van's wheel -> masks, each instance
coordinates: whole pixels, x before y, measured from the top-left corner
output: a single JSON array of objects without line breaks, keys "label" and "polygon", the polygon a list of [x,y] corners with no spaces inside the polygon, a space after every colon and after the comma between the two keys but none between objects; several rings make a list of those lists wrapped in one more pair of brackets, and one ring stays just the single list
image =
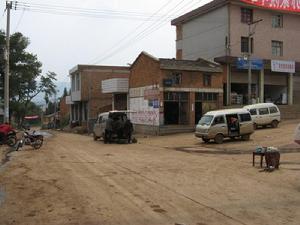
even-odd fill
[{"label": "van's wheel", "polygon": [[202,139],[204,143],[208,143],[210,140],[211,139],[206,138],[202,138]]},{"label": "van's wheel", "polygon": [[249,141],[250,139],[250,135],[248,134],[246,135],[242,135],[241,138],[243,141]]},{"label": "van's wheel", "polygon": [[280,123],[276,120],[273,120],[271,124],[272,129],[273,128],[277,128],[278,127],[278,123]]},{"label": "van's wheel", "polygon": [[255,122],[253,125],[254,130],[258,129],[257,128],[257,124]]},{"label": "van's wheel", "polygon": [[223,142],[224,136],[221,134],[217,134],[214,139],[217,144],[222,144]]}]

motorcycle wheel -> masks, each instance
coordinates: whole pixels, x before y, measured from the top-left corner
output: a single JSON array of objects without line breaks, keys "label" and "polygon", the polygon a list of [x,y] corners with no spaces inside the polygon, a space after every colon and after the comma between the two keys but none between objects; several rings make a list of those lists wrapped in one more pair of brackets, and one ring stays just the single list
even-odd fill
[{"label": "motorcycle wheel", "polygon": [[38,149],[42,146],[43,142],[43,138],[38,138],[34,141],[33,146],[33,148],[36,149]]},{"label": "motorcycle wheel", "polygon": [[12,136],[8,138],[7,142],[6,142],[9,147],[11,147],[15,146],[16,142],[17,142],[17,138],[13,136]]}]

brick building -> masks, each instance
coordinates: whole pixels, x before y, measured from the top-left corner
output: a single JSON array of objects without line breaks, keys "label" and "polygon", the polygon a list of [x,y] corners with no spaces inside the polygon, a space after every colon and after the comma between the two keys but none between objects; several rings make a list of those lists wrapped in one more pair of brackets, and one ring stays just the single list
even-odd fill
[{"label": "brick building", "polygon": [[186,127],[193,129],[195,124],[206,111],[219,108],[223,105],[223,83],[222,68],[215,63],[200,59],[194,61],[156,58],[143,51],[137,58],[131,66],[131,71],[129,79],[129,88],[130,110],[135,112],[131,116],[132,121],[135,125],[136,130],[148,133],[152,133],[159,134],[168,125]]},{"label": "brick building", "polygon": [[129,67],[109,66],[83,65],[78,65],[69,71],[71,82],[71,101],[69,101],[71,105],[70,121],[78,121],[80,125],[85,126],[89,125],[89,132],[93,123],[96,119],[99,113],[108,111],[113,109],[113,93],[102,93],[102,81],[109,79],[116,78],[124,78],[128,79],[130,71]]},{"label": "brick building", "polygon": [[[210,60],[214,60],[224,66],[224,101],[227,105],[236,104],[245,104],[248,100],[248,79],[251,79],[251,100],[259,102],[274,102],[277,104],[300,104],[300,41],[300,5],[297,1],[291,0],[265,1],[239,0],[215,0],[209,3],[175,19],[170,23],[176,27],[177,34],[176,41],[177,59],[195,60],[200,57]],[[248,76],[248,65],[249,57],[251,60],[252,69],[251,76]],[[260,62],[263,65],[255,68],[254,63]]]}]

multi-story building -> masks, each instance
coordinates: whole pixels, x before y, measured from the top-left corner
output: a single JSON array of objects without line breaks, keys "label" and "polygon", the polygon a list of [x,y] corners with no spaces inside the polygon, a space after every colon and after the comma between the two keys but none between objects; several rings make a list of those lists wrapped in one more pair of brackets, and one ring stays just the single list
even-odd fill
[{"label": "multi-story building", "polygon": [[[251,83],[251,102],[266,102],[270,101],[279,104],[300,104],[300,28],[300,2],[297,0],[279,0],[275,1],[271,0],[215,0],[207,4],[183,15],[173,20],[171,24],[175,26],[177,35],[176,42],[176,55],[177,59],[195,60],[200,57],[220,63],[224,69],[224,101],[227,105],[234,104],[245,104],[249,102],[248,93],[248,84]],[[251,71],[248,67],[249,58],[251,62]]]},{"label": "multi-story building", "polygon": [[[119,89],[114,89],[113,86],[106,87],[103,83],[104,81],[113,84],[111,85],[119,84],[119,79],[123,80],[124,79],[128,81],[129,74],[130,72],[129,67],[111,66],[82,65],[78,65],[69,71],[71,82],[71,95],[68,99],[69,104],[71,105],[70,120],[78,122],[80,125],[89,127],[89,132],[93,123],[96,119],[99,113],[108,111],[114,109],[127,109],[127,98],[128,86],[127,90],[119,92],[113,92]],[[113,105],[116,99],[118,104]]]}]

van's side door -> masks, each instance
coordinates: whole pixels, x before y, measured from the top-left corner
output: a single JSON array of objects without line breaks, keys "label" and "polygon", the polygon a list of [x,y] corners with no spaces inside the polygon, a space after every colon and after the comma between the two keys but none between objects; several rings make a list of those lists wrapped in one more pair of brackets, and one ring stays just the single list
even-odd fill
[{"label": "van's side door", "polygon": [[267,107],[263,108],[258,108],[258,116],[256,121],[257,121],[256,123],[260,125],[265,125],[270,123],[269,119],[270,121],[269,108]]},{"label": "van's side door", "polygon": [[106,124],[106,122],[108,118],[106,115],[103,115],[100,122],[100,135],[98,136],[102,137],[105,132]]},{"label": "van's side door", "polygon": [[242,113],[240,114],[239,115],[240,131],[240,135],[243,135],[253,133],[254,129],[253,123],[250,113]]},{"label": "van's side door", "polygon": [[223,134],[224,137],[227,137],[228,135],[228,128],[226,123],[225,116],[223,115],[218,115],[220,116],[215,116],[215,117],[210,130],[211,130],[212,135],[214,135],[214,136],[220,133]]}]

